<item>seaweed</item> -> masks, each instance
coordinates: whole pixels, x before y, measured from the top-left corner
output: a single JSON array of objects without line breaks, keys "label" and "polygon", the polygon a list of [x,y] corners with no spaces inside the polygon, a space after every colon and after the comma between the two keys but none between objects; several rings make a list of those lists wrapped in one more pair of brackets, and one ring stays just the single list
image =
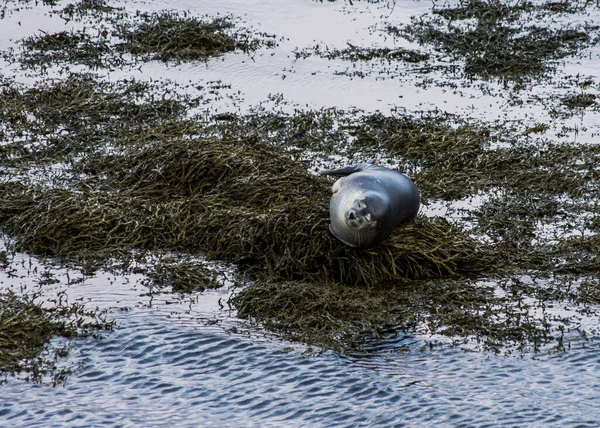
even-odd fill
[{"label": "seaweed", "polygon": [[536,145],[511,143],[497,148],[492,148],[493,138],[504,138],[505,131],[496,126],[475,125],[452,117],[437,116],[416,118],[403,116],[385,116],[374,114],[364,118],[361,125],[354,133],[356,138],[352,145],[385,150],[386,154],[400,158],[401,169],[413,175],[423,194],[429,197],[454,200],[503,187],[524,196],[531,194],[554,196],[568,195],[572,197],[579,197],[589,192],[589,183],[599,175],[594,165],[600,160],[600,150],[594,145],[570,146],[542,141]]},{"label": "seaweed", "polygon": [[125,41],[116,45],[119,50],[135,55],[164,61],[175,60],[199,60],[233,51],[238,49],[247,53],[254,51],[263,46],[273,47],[275,43],[271,35],[261,34],[265,39],[251,38],[249,34],[240,31],[233,34],[227,32],[235,27],[231,17],[220,17],[207,21],[191,16],[169,12],[148,14],[138,14],[139,23],[132,24],[124,23],[118,26],[118,34]]},{"label": "seaweed", "polygon": [[41,355],[51,339],[56,336],[60,336],[71,339],[98,335],[96,331],[112,329],[114,324],[105,320],[97,313],[84,310],[83,306],[79,304],[69,304],[62,295],[54,307],[42,306],[36,302],[37,296],[18,295],[11,291],[0,292],[0,374],[27,372],[27,379],[34,382],[42,382],[47,375],[51,375],[54,386],[64,381],[70,369],[59,369],[56,364],[58,359],[65,356],[67,349],[63,347],[55,347],[45,355]]},{"label": "seaweed", "polygon": [[223,282],[219,280],[219,272],[207,266],[205,262],[198,260],[191,260],[184,258],[173,256],[166,256],[160,258],[157,262],[152,265],[146,273],[147,279],[147,286],[161,290],[166,288],[172,292],[188,293],[196,291],[203,291],[207,289],[215,289],[223,286]]},{"label": "seaweed", "polygon": [[296,59],[300,58],[304,59],[314,54],[327,59],[341,59],[352,62],[363,61],[370,61],[376,59],[381,59],[389,62],[396,61],[400,61],[408,63],[417,63],[425,61],[429,59],[429,55],[425,53],[410,49],[402,48],[380,48],[362,47],[347,43],[347,47],[342,49],[330,49],[326,47],[324,51],[319,45],[311,49],[304,49],[300,51],[293,51]]},{"label": "seaweed", "polygon": [[[553,70],[557,60],[573,55],[585,47],[597,43],[599,26],[590,24],[567,26],[541,26],[531,22],[537,22],[545,15],[563,13],[567,14],[579,11],[582,7],[569,7],[560,3],[547,3],[535,5],[529,1],[504,2],[497,0],[461,0],[459,7],[434,8],[431,15],[414,18],[410,24],[403,27],[389,26],[387,31],[391,34],[425,45],[431,45],[442,53],[465,62],[464,71],[466,75],[477,75],[485,78],[496,77],[518,81],[528,76],[542,74]],[[465,20],[475,20],[475,25],[465,24]]]},{"label": "seaweed", "polygon": [[80,31],[63,31],[51,34],[33,35],[21,41],[24,52],[21,58],[21,64],[31,67],[61,62],[66,62],[70,64],[82,64],[94,69],[104,66],[124,65],[124,59],[111,56],[112,49],[106,37],[106,30],[101,30],[95,35],[90,35],[85,29]]},{"label": "seaweed", "polygon": [[571,109],[580,108],[586,108],[592,106],[596,104],[596,99],[597,97],[593,94],[588,94],[583,93],[565,97],[562,101],[562,103]]},{"label": "seaweed", "polygon": [[[595,145],[573,146],[532,139],[531,134],[482,123],[475,124],[442,113],[410,114],[398,110],[389,115],[330,109],[288,112],[257,110],[245,116],[227,112],[192,117],[190,111],[201,99],[177,95],[177,89],[128,80],[110,83],[90,74],[73,74],[62,80],[42,82],[29,89],[3,80],[0,113],[3,123],[5,177],[0,186],[0,224],[19,250],[81,265],[87,274],[119,259],[124,262],[135,254],[175,252],[183,257],[151,260],[145,270],[148,287],[188,292],[224,286],[202,260],[232,262],[246,286],[231,299],[242,317],[251,318],[291,338],[342,351],[361,347],[366,336],[383,337],[386,331],[424,331],[449,337],[456,345],[472,340],[497,353],[506,345],[524,349],[555,340],[549,322],[535,317],[540,308],[524,303],[528,299],[592,302],[593,287],[583,287],[580,296],[543,290],[560,284],[525,286],[516,283],[525,270],[570,275],[592,274],[597,268],[597,242],[590,238],[580,242],[557,235],[554,243],[539,238],[539,225],[561,219],[573,228],[593,226],[599,212],[594,202],[599,150]],[[382,245],[362,252],[339,243],[328,231],[331,180],[311,173],[319,165],[331,166],[330,153],[361,160],[377,153],[414,178],[426,202],[441,199],[456,201],[466,196],[486,197],[482,206],[469,209],[470,221],[452,223],[441,217],[420,215],[415,222],[398,229]],[[484,279],[502,277],[491,281],[507,291],[501,299]],[[58,174],[49,166],[60,163]]]},{"label": "seaweed", "polygon": [[399,230],[377,250],[364,252],[348,249],[328,233],[329,181],[308,174],[302,165],[294,164],[284,153],[254,141],[190,140],[149,144],[137,153],[127,152],[122,156],[110,155],[104,164],[101,155],[89,158],[92,175],[103,174],[108,191],[80,192],[44,189],[26,209],[6,222],[6,230],[17,238],[18,248],[40,254],[63,257],[88,251],[107,251],[121,248],[168,249],[205,252],[211,258],[232,261],[256,271],[264,271],[280,277],[294,279],[331,280],[355,284],[370,284],[405,278],[429,278],[476,269],[476,242],[442,219],[421,218],[418,222]]},{"label": "seaweed", "polygon": [[125,40],[120,49],[136,55],[151,55],[161,60],[178,59],[195,60],[232,51],[236,48],[235,40],[223,31],[234,26],[227,18],[219,18],[211,22],[204,22],[192,17],[180,17],[174,14],[167,13],[160,15],[156,14],[152,15],[144,14],[140,16],[142,21],[134,31],[122,31],[122,35]]},{"label": "seaweed", "polygon": [[[468,280],[452,280],[434,281],[400,283],[390,287],[351,287],[333,283],[317,284],[310,282],[258,282],[234,295],[233,300],[241,316],[248,317],[270,329],[281,332],[286,338],[345,352],[361,350],[367,337],[383,340],[390,331],[401,331],[410,335],[416,330],[453,338],[455,344],[467,343],[470,339],[485,350],[497,353],[510,348],[510,344],[520,351],[529,346],[536,349],[554,339],[548,330],[523,301],[523,296],[515,294],[509,297],[495,296],[494,287]],[[514,291],[515,284],[511,282],[510,286]]]},{"label": "seaweed", "polygon": [[149,127],[156,129],[161,125],[168,127],[168,123],[182,117],[190,106],[197,105],[198,101],[188,96],[177,96],[172,89],[163,88],[154,95],[149,95],[150,89],[158,87],[150,83],[131,80],[114,83],[98,81],[92,73],[73,73],[63,80],[47,81],[33,88],[24,88],[8,81],[0,90],[0,121],[5,125],[0,131],[0,136],[10,145],[2,147],[11,151],[10,163],[27,162],[60,161],[82,153],[89,153],[99,150],[123,136],[138,133]]},{"label": "seaweed", "polygon": [[60,16],[67,21],[75,19],[80,20],[87,16],[95,16],[104,14],[110,17],[116,13],[123,10],[109,5],[106,0],[80,0],[75,2],[67,4],[60,12]]},{"label": "seaweed", "polygon": [[20,40],[21,54],[15,54],[12,49],[1,54],[9,62],[19,62],[21,66],[46,72],[49,66],[58,65],[65,69],[71,64],[85,65],[91,69],[103,68],[110,69],[157,59],[164,61],[190,61],[203,60],[237,50],[250,54],[263,47],[273,48],[277,43],[274,35],[254,31],[249,29],[237,28],[233,16],[200,18],[184,13],[165,11],[150,14],[137,12],[134,17],[124,9],[110,6],[103,0],[85,0],[73,3],[56,12],[67,22],[73,20],[84,23],[84,29],[37,34]]}]

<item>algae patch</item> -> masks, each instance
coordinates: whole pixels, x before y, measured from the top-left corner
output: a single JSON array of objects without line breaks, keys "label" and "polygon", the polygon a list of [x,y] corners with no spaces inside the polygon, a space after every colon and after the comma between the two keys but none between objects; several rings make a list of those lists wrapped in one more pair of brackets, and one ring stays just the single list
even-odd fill
[{"label": "algae patch", "polygon": [[76,31],[71,30],[55,33],[30,36],[22,41],[23,52],[21,60],[21,64],[32,67],[42,64],[60,63],[81,64],[93,68],[111,65],[115,66],[124,64],[123,58],[111,57],[112,48],[106,39],[101,33],[91,34],[86,30]]},{"label": "algae patch", "polygon": [[596,95],[592,94],[581,93],[567,97],[562,100],[562,103],[571,109],[580,108],[586,108],[597,104]]},{"label": "algae patch", "polygon": [[383,340],[392,331],[401,331],[409,335],[418,330],[449,337],[458,346],[472,342],[476,343],[478,348],[498,353],[520,351],[532,348],[537,350],[555,339],[545,319],[551,317],[542,310],[544,316],[541,320],[535,315],[531,304],[527,303],[525,294],[518,291],[519,280],[509,280],[501,282],[508,294],[504,297],[498,296],[490,282],[481,281],[445,279],[432,281],[398,283],[393,286],[364,288],[334,284],[319,284],[303,282],[263,282],[247,288],[232,298],[239,310],[239,314],[259,321],[268,328],[280,331],[286,338],[341,351],[362,349],[366,338]]},{"label": "algae patch", "polygon": [[[100,156],[89,156],[93,173],[105,175],[106,190],[80,192],[40,188],[32,192],[29,200],[24,199],[20,211],[6,221],[6,230],[17,238],[17,248],[39,254],[64,258],[86,254],[109,254],[124,249],[174,250],[206,253],[212,258],[235,262],[249,270],[284,278],[335,281],[354,284],[369,284],[408,278],[417,279],[439,277],[457,272],[477,270],[476,244],[473,240],[443,220],[422,218],[416,223],[401,229],[375,251],[361,252],[348,249],[329,234],[327,202],[330,184],[324,179],[308,175],[303,166],[292,163],[284,153],[257,143],[191,139],[177,141],[166,145],[160,142],[150,145],[135,155],[130,152],[121,157],[109,156],[104,161],[105,170],[99,170]],[[7,185],[5,192],[15,191]]]},{"label": "algae patch", "polygon": [[361,61],[369,61],[377,59],[385,60],[388,62],[399,61],[409,63],[418,63],[429,59],[429,55],[415,50],[403,48],[378,48],[362,47],[347,43],[347,47],[340,49],[317,46],[294,51],[295,59],[304,59],[314,55],[329,59],[341,59],[354,62]]},{"label": "algae patch", "polygon": [[[222,114],[189,117],[189,113],[202,99],[177,96],[177,88],[159,87],[131,80],[108,83],[92,75],[73,74],[62,81],[47,81],[27,89],[5,80],[0,113],[4,119],[5,179],[0,187],[0,221],[7,232],[15,238],[17,249],[82,265],[90,273],[116,258],[126,267],[134,252],[176,252],[185,258],[153,260],[145,269],[148,287],[186,292],[218,287],[223,284],[204,263],[193,261],[200,256],[236,264],[242,283],[251,280],[232,300],[241,314],[293,338],[339,350],[359,347],[365,335],[382,335],[386,329],[444,334],[460,345],[465,338],[478,341],[484,349],[540,347],[556,337],[534,317],[538,307],[522,303],[540,291],[540,284],[517,295],[500,296],[482,280],[498,275],[513,282],[526,270],[588,274],[597,264],[592,252],[596,241],[578,244],[559,235],[553,242],[539,238],[540,225],[567,218],[566,234],[581,226],[580,217],[598,218],[593,199],[599,152],[597,147],[518,142],[512,130],[485,124],[474,125],[449,115],[369,114],[328,109],[290,113],[256,110],[248,115]],[[422,217],[393,233],[380,247],[360,252],[342,245],[328,231],[331,180],[311,174],[311,165],[323,164],[331,151],[360,158],[378,153],[415,178],[425,200],[453,200],[488,193],[488,201],[470,211],[471,225],[452,223],[438,216]],[[551,295],[558,301],[576,301],[572,295]],[[47,167],[58,162],[62,165],[58,173]],[[511,143],[493,147],[498,141]]]},{"label": "algae patch", "polygon": [[49,375],[54,385],[63,382],[70,370],[66,369],[59,370],[56,364],[58,359],[65,356],[69,350],[63,347],[51,347],[48,352],[43,353],[51,339],[56,336],[60,336],[71,339],[97,335],[96,331],[112,329],[113,324],[105,320],[98,314],[84,310],[82,306],[77,304],[69,304],[61,298],[54,307],[42,306],[36,302],[36,296],[19,295],[9,291],[0,293],[0,374],[19,373],[25,373],[28,380],[35,382],[41,382]]},{"label": "algae patch", "polygon": [[599,27],[591,23],[572,25],[551,23],[551,17],[555,15],[576,13],[588,7],[588,2],[584,5],[552,2],[536,4],[527,1],[505,2],[497,0],[462,0],[457,7],[434,7],[431,14],[413,18],[412,24],[401,27],[391,25],[387,28],[389,33],[425,45],[431,45],[438,51],[455,59],[464,60],[464,72],[468,75],[477,75],[485,78],[494,77],[518,80],[524,77],[552,71],[558,60],[575,54],[586,47],[597,43]]},{"label": "algae patch", "polygon": [[214,269],[209,268],[206,264],[201,261],[172,256],[164,256],[154,263],[147,272],[147,285],[151,288],[164,289],[168,289],[173,292],[188,293],[195,291],[203,291],[207,289],[213,289],[223,287],[223,282],[219,278],[219,273]]},{"label": "algae patch", "polygon": [[274,35],[257,32],[251,29],[238,28],[238,20],[231,16],[219,17],[197,17],[189,14],[167,11],[131,14],[124,9],[112,7],[101,0],[75,2],[56,12],[67,23],[72,20],[85,24],[83,29],[48,33],[43,31],[20,41],[20,52],[6,51],[2,53],[4,58],[11,62],[18,62],[24,67],[46,71],[49,66],[57,65],[67,70],[69,64],[81,64],[93,69],[130,66],[142,61],[156,60],[167,61],[193,61],[204,60],[238,50],[250,55],[262,47],[273,48],[277,43]]},{"label": "algae patch", "polygon": [[197,60],[218,55],[238,49],[247,52],[254,51],[264,45],[273,47],[275,45],[274,36],[263,34],[264,39],[252,38],[250,34],[239,32],[232,35],[227,31],[233,29],[234,24],[231,18],[218,18],[208,21],[204,21],[192,16],[164,12],[157,14],[142,14],[138,15],[139,23],[120,27],[120,35],[126,41],[116,46],[121,50],[137,55],[146,56],[152,59],[169,60]]}]

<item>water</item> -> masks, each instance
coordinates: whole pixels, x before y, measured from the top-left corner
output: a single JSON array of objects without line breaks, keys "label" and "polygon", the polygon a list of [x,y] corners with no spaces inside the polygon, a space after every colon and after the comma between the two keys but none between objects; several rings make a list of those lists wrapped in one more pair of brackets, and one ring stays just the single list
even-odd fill
[{"label": "water", "polygon": [[[318,355],[303,354],[302,348],[252,332],[230,331],[236,321],[227,315],[211,327],[206,319],[219,320],[219,313],[210,313],[207,303],[167,305],[159,298],[152,307],[138,297],[124,303],[128,311],[112,310],[112,315],[118,322],[118,328],[102,340],[86,339],[71,343],[70,363],[81,365],[63,386],[34,385],[14,380],[3,386],[0,407],[0,421],[5,426],[242,426],[312,426],[316,427],[353,426],[597,426],[600,421],[600,351],[597,347],[575,342],[569,352],[557,355],[545,354],[510,357],[463,351],[455,348],[438,348],[431,350],[415,337],[402,338],[394,343],[380,344],[364,354],[346,356],[328,352]],[[95,278],[77,288],[84,288],[109,283],[108,278]],[[216,291],[196,296],[207,301],[224,292]],[[106,296],[113,294],[105,285]]]},{"label": "water", "polygon": [[[54,269],[58,283],[44,288],[47,297],[65,291],[71,301],[81,300],[89,307],[104,310],[118,325],[101,340],[88,339],[69,342],[70,354],[60,363],[75,370],[63,386],[34,385],[12,377],[0,389],[0,426],[12,427],[85,426],[269,427],[402,426],[600,426],[600,353],[597,336],[587,341],[572,333],[568,352],[509,355],[465,351],[455,347],[427,347],[427,337],[416,334],[373,343],[362,354],[311,353],[302,345],[287,342],[240,321],[229,307],[220,305],[230,296],[228,287],[184,296],[168,294],[149,296],[140,276],[115,277],[104,272],[69,286],[66,269]],[[596,142],[600,121],[598,113],[588,113],[558,121],[549,117],[543,101],[556,92],[569,93],[577,89],[575,74],[598,81],[599,49],[593,47],[585,58],[569,60],[559,68],[553,84],[545,83],[513,96],[531,101],[517,105],[499,84],[487,83],[485,94],[478,85],[438,76],[447,83],[459,83],[455,91],[444,85],[415,86],[424,77],[401,69],[391,77],[379,74],[377,65],[358,65],[375,71],[363,79],[339,75],[349,64],[314,57],[297,61],[291,51],[323,43],[342,49],[348,41],[358,45],[394,46],[394,42],[378,32],[388,21],[396,25],[430,9],[429,1],[397,0],[393,12],[384,4],[329,2],[258,0],[252,2],[172,0],[168,2],[128,4],[145,12],[170,8],[190,11],[195,15],[232,13],[254,28],[283,37],[277,49],[258,51],[253,60],[244,54],[230,54],[203,64],[166,65],[155,61],[138,68],[109,73],[107,77],[167,78],[180,83],[204,84],[219,80],[231,85],[231,96],[216,100],[213,107],[225,111],[244,111],[278,93],[297,105],[350,107],[386,111],[398,106],[411,110],[436,108],[485,120],[502,119],[526,127],[539,122],[551,123],[550,137],[564,127],[577,125],[580,130],[564,139]],[[0,26],[0,48],[7,49],[17,40],[39,30],[58,31],[77,26],[48,14],[48,9],[40,6],[5,17]],[[15,277],[0,270],[2,288],[34,290],[39,274],[23,267]],[[3,63],[3,73],[31,83],[36,77]],[[581,314],[581,324],[592,329],[599,321]],[[60,338],[52,346],[65,344]]]},{"label": "water", "polygon": [[[151,299],[135,281],[100,274],[76,286],[54,285],[57,291],[67,289],[70,299],[91,298],[101,309],[107,309],[119,325],[102,340],[86,339],[72,342],[68,363],[77,368],[63,386],[33,385],[13,379],[1,387],[0,422],[4,426],[238,426],[447,426],[596,426],[600,421],[600,349],[585,342],[574,342],[569,352],[508,357],[448,348],[429,348],[417,337],[404,337],[392,342],[375,345],[361,355],[305,354],[302,347],[264,336],[257,331],[246,330],[226,308],[218,309],[215,300],[227,294],[220,290],[185,297],[162,295]],[[24,283],[34,282],[32,275],[19,279]]]}]

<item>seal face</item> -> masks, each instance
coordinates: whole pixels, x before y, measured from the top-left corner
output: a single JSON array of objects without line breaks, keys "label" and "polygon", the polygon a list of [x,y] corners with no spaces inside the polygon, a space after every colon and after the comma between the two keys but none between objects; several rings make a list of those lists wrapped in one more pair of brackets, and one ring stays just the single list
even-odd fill
[{"label": "seal face", "polygon": [[339,240],[349,246],[362,249],[372,247],[378,244],[388,237],[395,228],[412,220],[416,217],[420,207],[420,194],[413,182],[405,174],[377,165],[373,162],[360,164],[339,169],[319,171],[319,175],[335,175],[343,177],[336,181],[332,187],[332,195],[330,203],[330,231]]}]

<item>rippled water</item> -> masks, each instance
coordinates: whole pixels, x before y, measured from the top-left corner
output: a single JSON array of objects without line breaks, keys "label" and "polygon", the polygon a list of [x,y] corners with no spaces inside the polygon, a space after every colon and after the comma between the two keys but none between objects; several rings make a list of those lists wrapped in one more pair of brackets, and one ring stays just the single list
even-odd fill
[{"label": "rippled water", "polygon": [[[288,343],[247,326],[228,308],[218,304],[229,297],[226,288],[188,296],[163,294],[150,297],[137,276],[117,277],[101,273],[78,284],[67,285],[65,270],[56,270],[59,283],[45,290],[48,295],[65,290],[71,300],[81,299],[89,306],[107,310],[118,326],[101,340],[89,339],[70,342],[70,355],[62,364],[75,369],[63,386],[33,385],[11,377],[0,389],[0,426],[190,426],[236,427],[297,426],[600,426],[600,352],[597,340],[572,339],[568,352],[504,356],[445,347],[430,348],[419,334],[372,344],[362,355],[312,354],[301,345]],[[426,88],[415,86],[412,77],[401,74],[384,80],[375,74],[363,79],[335,75],[349,66],[345,63],[314,58],[294,61],[292,51],[324,42],[342,48],[346,43],[391,45],[375,30],[389,20],[397,24],[429,9],[429,1],[397,0],[393,13],[384,5],[338,2],[256,0],[252,2],[172,0],[168,2],[136,3],[133,7],[151,11],[169,7],[202,15],[231,12],[259,30],[285,37],[274,51],[261,51],[253,60],[243,54],[233,54],[201,64],[170,66],[155,62],[138,69],[121,71],[108,77],[167,78],[184,83],[203,83],[221,79],[242,95],[218,101],[222,107],[243,110],[278,93],[303,106],[358,106],[367,110],[386,110],[398,105],[410,109],[432,107],[488,119],[502,116],[510,120],[522,120],[524,126],[548,119],[540,103],[508,107],[500,86],[489,83],[490,94],[468,86],[453,91],[444,86]],[[50,32],[64,29],[64,25],[40,6],[0,21],[0,48],[10,46],[15,40],[43,28]],[[597,78],[600,67],[596,48],[589,57],[565,64],[559,73]],[[24,270],[15,278],[0,270],[2,288],[33,288],[37,276]],[[577,138],[593,139],[600,123],[597,114],[567,119],[582,126]],[[555,90],[542,84],[523,97],[551,93]],[[4,71],[26,81],[32,78],[5,64]],[[583,319],[582,324],[598,325],[596,319]]]},{"label": "rippled water", "polygon": [[[251,333],[227,332],[222,325],[209,326],[198,319],[209,315],[202,303],[190,305],[191,313],[180,312],[187,304],[174,304],[173,315],[164,301],[149,307],[147,300],[127,311],[112,311],[119,327],[102,340],[89,339],[72,343],[70,362],[83,365],[60,387],[33,385],[14,380],[1,387],[0,420],[4,426],[261,426],[454,426],[597,426],[600,420],[600,351],[597,345],[574,344],[570,352],[562,354],[509,357],[461,351],[457,349],[420,349],[419,338],[401,338],[393,343],[381,344],[362,355],[344,356],[328,352],[318,355],[307,355],[283,342]],[[109,288],[107,278],[91,280]],[[207,300],[223,292],[210,292]],[[234,319],[224,323],[232,327]]]},{"label": "rippled water", "polygon": [[[303,346],[276,339],[246,325],[227,307],[217,304],[227,299],[227,288],[188,295],[161,294],[149,296],[140,276],[117,277],[100,273],[77,284],[67,285],[67,278],[78,279],[78,272],[58,268],[53,270],[57,284],[41,286],[48,297],[65,290],[70,301],[81,300],[108,313],[109,317],[117,321],[117,328],[102,339],[83,339],[70,342],[70,356],[61,362],[74,370],[64,385],[53,387],[48,384],[36,385],[13,378],[0,387],[0,426],[172,426],[193,427],[202,426],[229,427],[304,426],[319,427],[352,426],[597,426],[600,422],[600,337],[591,337],[589,341],[572,338],[570,351],[557,354],[545,353],[508,356],[466,351],[450,347],[429,347],[420,335],[395,337],[383,342],[374,340],[362,354],[311,353]],[[28,266],[16,277],[0,276],[3,288],[35,290],[37,282],[46,269],[35,260],[24,256],[15,260],[15,265]],[[65,340],[57,339],[54,344],[62,344]]]}]

